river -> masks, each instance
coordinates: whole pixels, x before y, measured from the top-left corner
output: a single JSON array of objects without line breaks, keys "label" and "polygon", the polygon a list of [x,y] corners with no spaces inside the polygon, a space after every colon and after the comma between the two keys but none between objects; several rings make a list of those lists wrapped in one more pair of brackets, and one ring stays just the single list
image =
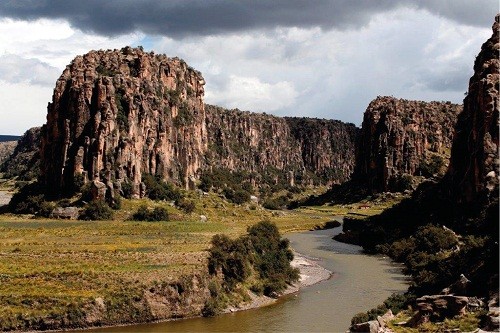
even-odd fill
[{"label": "river", "polygon": [[366,311],[380,304],[394,292],[404,292],[407,288],[407,281],[400,271],[400,267],[393,264],[387,259],[379,256],[362,255],[360,247],[335,241],[331,238],[342,231],[340,227],[334,229],[287,234],[293,248],[298,252],[307,256],[320,259],[319,264],[333,272],[333,277],[316,285],[302,289],[298,294],[285,296],[274,304],[267,307],[218,316],[213,318],[195,318],[167,322],[90,330],[90,332],[236,332],[345,332],[348,328],[351,319],[355,314]]}]

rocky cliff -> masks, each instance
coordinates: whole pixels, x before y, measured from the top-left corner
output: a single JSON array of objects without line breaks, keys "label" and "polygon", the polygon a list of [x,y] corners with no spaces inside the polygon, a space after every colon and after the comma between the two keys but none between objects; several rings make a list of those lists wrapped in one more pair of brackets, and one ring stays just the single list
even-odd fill
[{"label": "rocky cliff", "polygon": [[41,137],[41,127],[33,127],[25,132],[21,138],[15,143],[12,154],[0,164],[0,171],[4,173],[4,178],[11,178],[17,176],[19,180],[33,180],[37,178],[39,174],[40,162],[40,157],[39,152]]},{"label": "rocky cliff", "polygon": [[362,183],[366,184],[370,191],[377,192],[391,190],[394,184],[401,175],[406,174],[414,176],[431,176],[436,173],[444,172],[450,155],[453,133],[453,127],[456,121],[458,113],[462,110],[461,106],[447,102],[433,102],[413,101],[388,97],[377,97],[367,108],[364,114],[361,133],[356,153],[356,168],[353,178]]},{"label": "rocky cliff", "polygon": [[450,180],[452,195],[456,203],[470,204],[476,202],[480,204],[488,201],[490,196],[498,196],[499,172],[499,112],[500,108],[499,99],[500,65],[499,52],[500,16],[497,14],[493,28],[493,36],[482,45],[481,50],[474,63],[474,75],[470,78],[468,93],[464,101],[464,111],[459,115],[456,127],[456,134],[453,141],[451,161],[447,176]]},{"label": "rocky cliff", "polygon": [[126,47],[120,50],[92,51],[83,56],[76,57],[57,81],[52,100],[48,107],[47,123],[44,127],[41,151],[41,182],[49,188],[58,191],[71,187],[76,176],[85,180],[105,183],[108,189],[126,180],[133,184],[133,197],[139,197],[140,191],[141,175],[145,173],[158,174],[164,178],[187,185],[189,177],[196,177],[203,163],[203,156],[207,146],[203,98],[205,82],[200,73],[191,68],[182,60],[152,53],[146,53],[139,49]]},{"label": "rocky cliff", "polygon": [[134,197],[140,197],[142,176],[147,173],[159,175],[164,179],[185,187],[193,187],[202,174],[215,168],[222,168],[234,171],[242,170],[254,174],[254,181],[283,181],[303,184],[341,182],[350,176],[354,163],[354,143],[357,131],[354,125],[336,121],[296,118],[284,118],[207,106],[203,104],[204,80],[200,73],[191,68],[182,60],[127,47],[120,50],[92,51],[85,55],[76,57],[57,81],[52,100],[48,107],[47,123],[43,128],[41,152],[41,182],[56,192],[72,188],[74,182],[81,180],[104,184],[110,190],[125,182],[132,184]]},{"label": "rocky cliff", "polygon": [[257,181],[262,181],[263,177],[274,176],[277,181],[287,181],[290,185],[337,182],[342,182],[348,179],[353,170],[354,162],[354,144],[358,130],[354,125],[332,120],[301,118],[282,118],[265,114],[250,113],[237,110],[229,110],[214,106],[207,105],[206,110],[209,150],[207,154],[207,169],[214,167],[235,170],[243,170],[256,174]]}]

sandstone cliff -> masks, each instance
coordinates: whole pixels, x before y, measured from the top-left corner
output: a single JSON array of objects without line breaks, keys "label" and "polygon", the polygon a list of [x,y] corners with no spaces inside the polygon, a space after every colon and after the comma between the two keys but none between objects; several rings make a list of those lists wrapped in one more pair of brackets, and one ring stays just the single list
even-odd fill
[{"label": "sandstone cliff", "polygon": [[282,118],[270,115],[245,112],[238,110],[229,110],[214,106],[206,105],[206,123],[209,146],[206,169],[214,167],[236,170],[244,170],[255,174],[256,182],[263,182],[263,178],[274,176],[276,181],[287,181],[290,185],[337,182],[342,182],[348,179],[353,170],[354,160],[354,144],[358,130],[353,124],[348,124],[333,120],[298,118]]},{"label": "sandstone cliff", "polygon": [[57,81],[52,100],[48,107],[47,123],[44,127],[41,151],[41,179],[43,184],[55,191],[63,190],[71,187],[75,176],[80,175],[86,180],[105,182],[109,188],[126,180],[132,183],[134,197],[140,196],[141,175],[145,173],[160,174],[163,178],[185,184],[190,176],[196,176],[203,162],[202,158],[207,146],[203,98],[205,82],[200,73],[189,67],[183,60],[144,52],[140,49],[126,47],[121,50],[93,51],[75,58]]},{"label": "sandstone cliff", "polygon": [[52,101],[48,107],[47,123],[43,129],[41,152],[41,180],[43,185],[57,192],[71,188],[75,180],[98,182],[101,189],[105,184],[109,191],[120,186],[124,181],[132,184],[134,197],[140,197],[142,174],[151,173],[179,185],[192,188],[203,173],[219,167],[233,171],[243,170],[251,173],[255,184],[268,181],[306,184],[342,182],[350,176],[354,163],[354,143],[357,131],[354,125],[336,121],[295,118],[284,118],[207,106],[203,104],[204,80],[200,73],[187,66],[182,60],[127,47],[120,50],[92,51],[85,55],[76,57],[57,81]]},{"label": "sandstone cliff", "polygon": [[401,175],[406,174],[414,176],[429,176],[444,171],[449,159],[454,127],[458,113],[462,110],[461,106],[447,102],[433,102],[413,101],[388,97],[378,97],[370,103],[364,115],[359,143],[357,144],[355,173],[353,178],[367,186],[370,191],[377,192],[391,190],[391,186]]},{"label": "sandstone cliff", "polygon": [[0,171],[4,172],[4,177],[7,178],[17,177],[21,180],[33,180],[38,177],[40,169],[40,158],[39,151],[41,136],[41,127],[33,127],[25,132],[21,138],[15,144],[12,154],[7,158],[3,162],[0,166]]},{"label": "sandstone cliff", "polygon": [[454,138],[450,165],[447,175],[451,184],[452,196],[457,203],[469,204],[476,202],[480,204],[488,200],[491,195],[498,197],[499,171],[499,112],[500,108],[499,99],[500,66],[499,53],[500,47],[499,40],[500,28],[499,15],[497,15],[493,27],[493,34],[490,39],[483,44],[481,50],[474,63],[474,75],[470,78],[468,93],[464,101],[464,111],[459,115],[456,127],[456,134]]}]

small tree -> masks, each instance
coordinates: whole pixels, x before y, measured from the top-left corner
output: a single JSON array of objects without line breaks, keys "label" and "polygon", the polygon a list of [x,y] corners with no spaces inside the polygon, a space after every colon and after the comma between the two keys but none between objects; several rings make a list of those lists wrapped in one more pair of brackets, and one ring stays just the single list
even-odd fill
[{"label": "small tree", "polygon": [[113,211],[104,201],[100,200],[94,200],[89,203],[85,206],[83,211],[79,218],[85,220],[111,220],[113,217]]}]

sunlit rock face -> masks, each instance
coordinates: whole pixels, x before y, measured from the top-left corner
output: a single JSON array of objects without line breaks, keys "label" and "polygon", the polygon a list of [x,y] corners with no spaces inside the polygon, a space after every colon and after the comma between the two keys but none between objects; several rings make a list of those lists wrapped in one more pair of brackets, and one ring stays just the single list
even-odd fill
[{"label": "sunlit rock face", "polygon": [[356,168],[354,178],[367,186],[371,192],[381,192],[389,190],[391,181],[404,174],[415,176],[432,176],[424,167],[434,159],[442,159],[444,168],[448,162],[453,138],[454,128],[457,116],[462,109],[460,105],[453,104],[449,102],[430,102],[416,101],[379,96],[369,104],[364,114],[360,138],[356,153]]}]

